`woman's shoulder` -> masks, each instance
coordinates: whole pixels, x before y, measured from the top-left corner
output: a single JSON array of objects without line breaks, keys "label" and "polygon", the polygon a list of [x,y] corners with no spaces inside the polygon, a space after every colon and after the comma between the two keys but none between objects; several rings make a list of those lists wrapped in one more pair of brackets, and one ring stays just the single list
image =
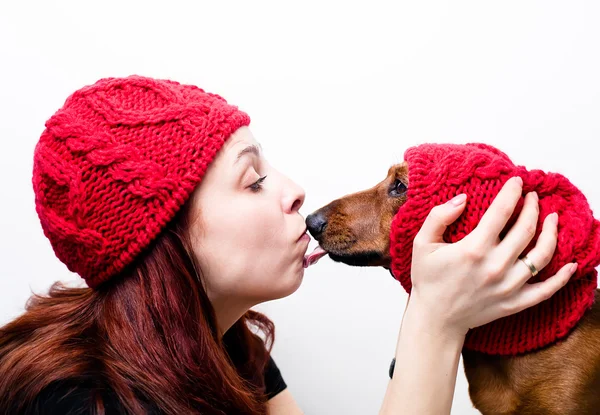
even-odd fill
[{"label": "woman's shoulder", "polygon": [[[102,402],[106,415],[121,414],[126,412],[114,391],[96,380],[91,378],[70,378],[52,382],[41,391],[33,401],[26,411],[26,415],[84,415],[97,413],[98,402]],[[279,369],[273,358],[269,357],[264,374],[265,386],[268,399],[272,398],[287,388],[287,384],[283,378]],[[157,413],[153,408],[148,408],[148,414]]]},{"label": "woman's shoulder", "polygon": [[272,356],[269,356],[269,359],[265,368],[264,374],[265,386],[266,390],[265,391],[269,400],[287,388],[287,384],[283,378],[281,373]]},{"label": "woman's shoulder", "polygon": [[100,401],[106,415],[117,414],[121,414],[125,412],[116,395],[112,390],[89,378],[72,378],[52,382],[41,391],[33,401],[26,413],[28,414],[51,415],[79,415],[96,414]]}]

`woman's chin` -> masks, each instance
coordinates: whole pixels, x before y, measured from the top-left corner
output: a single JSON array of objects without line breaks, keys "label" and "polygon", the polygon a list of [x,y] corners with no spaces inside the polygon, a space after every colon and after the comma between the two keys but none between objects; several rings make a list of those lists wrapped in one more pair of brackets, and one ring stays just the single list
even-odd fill
[{"label": "woman's chin", "polygon": [[301,285],[303,280],[304,274],[304,268],[302,268],[298,271],[288,274],[278,281],[277,287],[276,291],[272,293],[274,298],[271,299],[279,299],[287,297],[291,295],[297,291]]}]

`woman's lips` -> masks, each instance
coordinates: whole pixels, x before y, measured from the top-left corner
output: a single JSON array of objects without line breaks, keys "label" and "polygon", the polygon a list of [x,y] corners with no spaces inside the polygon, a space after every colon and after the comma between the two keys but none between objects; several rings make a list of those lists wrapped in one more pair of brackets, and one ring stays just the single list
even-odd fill
[{"label": "woman's lips", "polygon": [[299,241],[297,242],[306,241],[310,242],[311,239],[309,235],[305,231],[305,233],[301,235],[301,237],[297,240]]}]

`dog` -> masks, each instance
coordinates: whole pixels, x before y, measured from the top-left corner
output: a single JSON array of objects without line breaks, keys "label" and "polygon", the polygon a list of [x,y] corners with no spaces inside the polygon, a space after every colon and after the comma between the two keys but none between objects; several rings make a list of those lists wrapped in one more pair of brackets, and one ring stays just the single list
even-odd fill
[{"label": "dog", "polygon": [[[531,352],[515,356],[497,356],[463,349],[462,354],[465,372],[469,385],[469,394],[474,407],[485,415],[507,415],[511,414],[530,415],[573,415],[600,414],[600,290],[596,290],[594,304],[567,337],[547,347]],[[306,259],[311,264],[327,254],[334,261],[353,266],[368,266],[383,267],[391,272],[390,231],[393,218],[407,199],[406,191],[408,187],[408,164],[404,162],[390,167],[385,179],[372,188],[337,199],[307,216],[306,221],[307,229],[320,246]]]}]

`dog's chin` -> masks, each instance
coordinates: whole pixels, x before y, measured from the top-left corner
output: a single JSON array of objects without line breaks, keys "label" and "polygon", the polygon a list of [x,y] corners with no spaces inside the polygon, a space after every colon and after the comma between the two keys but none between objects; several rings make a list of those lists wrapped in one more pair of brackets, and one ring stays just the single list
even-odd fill
[{"label": "dog's chin", "polygon": [[338,252],[333,252],[329,251],[329,257],[334,261],[343,263],[350,266],[373,267],[378,266],[389,267],[389,260],[386,260],[381,253],[373,251],[369,252],[348,253]]}]

